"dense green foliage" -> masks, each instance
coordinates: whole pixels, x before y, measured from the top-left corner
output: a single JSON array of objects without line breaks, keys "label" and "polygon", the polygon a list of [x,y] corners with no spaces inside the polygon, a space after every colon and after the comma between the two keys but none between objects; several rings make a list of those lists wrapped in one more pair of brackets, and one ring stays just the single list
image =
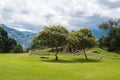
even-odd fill
[{"label": "dense green foliage", "polygon": [[81,29],[77,31],[73,31],[69,34],[68,39],[68,44],[70,47],[75,49],[75,48],[79,49],[84,50],[84,54],[86,59],[87,59],[87,56],[85,50],[88,48],[94,47],[97,43],[95,36],[93,35],[91,30],[87,28],[81,28]]},{"label": "dense green foliage", "polygon": [[12,52],[15,53],[23,53],[23,49],[21,45],[17,45],[13,48]]},{"label": "dense green foliage", "polygon": [[106,34],[107,35],[101,35],[103,36],[99,39],[100,47],[104,47],[108,49],[107,50],[111,51],[115,51],[119,52],[120,50],[120,20],[110,20],[105,22],[104,22],[99,25],[99,28],[103,30]]},{"label": "dense green foliage", "polygon": [[79,43],[78,47],[79,45],[80,49],[83,49],[84,51],[85,58],[87,59],[87,56],[85,50],[88,48],[94,47],[97,43],[95,36],[93,35],[90,29],[86,28],[81,28],[78,32],[78,37],[79,41],[78,45]]},{"label": "dense green foliage", "polygon": [[44,42],[46,46],[51,47],[55,47],[56,49],[56,55],[55,53],[56,58],[54,59],[58,60],[58,55],[57,57],[58,53],[58,47],[62,46],[66,44],[66,38],[68,33],[67,29],[60,25],[56,26],[48,26],[44,27],[43,31],[42,31],[37,35],[39,36],[36,36],[34,40],[36,41],[34,42],[38,41],[37,42],[39,41]]},{"label": "dense green foliage", "polygon": [[[26,54],[9,54],[3,55],[5,54],[0,54],[0,80],[119,80],[120,78],[120,55],[119,55],[105,51],[102,50],[97,48],[89,51],[87,51],[89,58],[88,60],[84,60],[84,54],[83,56],[82,52],[80,56],[75,56],[72,54],[59,54],[59,59],[60,59],[57,63],[54,59],[54,56],[51,54],[49,58],[50,59],[41,59],[40,60],[39,55],[33,55],[29,56]],[[94,50],[95,50],[101,53],[100,54],[94,53],[91,52]],[[47,53],[47,51],[45,51],[41,50],[41,54]]]},{"label": "dense green foliage", "polygon": [[8,37],[8,35],[6,31],[1,27],[0,28],[0,52],[8,52],[15,47],[17,43],[16,42],[14,39]]},{"label": "dense green foliage", "polygon": [[[0,28],[0,52],[5,52],[3,53],[10,52],[17,46],[16,40],[8,37],[8,33],[1,27]],[[22,47],[21,46],[21,48],[22,48]]]},{"label": "dense green foliage", "polygon": [[78,31],[73,31],[69,33],[67,37],[67,41],[70,51],[70,52],[74,52],[78,49],[79,41],[79,37],[76,35],[78,35]]},{"label": "dense green foliage", "polygon": [[34,50],[39,49],[44,49],[45,47],[44,43],[38,42],[40,41],[36,41],[34,42],[33,40],[33,43],[30,48],[27,49],[31,49],[33,50],[36,49]]}]

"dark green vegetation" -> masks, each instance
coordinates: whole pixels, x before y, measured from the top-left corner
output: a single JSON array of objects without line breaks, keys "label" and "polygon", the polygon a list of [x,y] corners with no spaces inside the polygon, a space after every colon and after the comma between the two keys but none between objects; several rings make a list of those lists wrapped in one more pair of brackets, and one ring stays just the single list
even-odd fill
[{"label": "dark green vegetation", "polygon": [[106,34],[103,35],[102,33],[102,37],[99,39],[100,47],[102,47],[104,49],[108,50],[109,51],[114,51],[120,53],[120,19],[118,20],[109,20],[100,24],[99,23],[99,28],[105,33],[107,34],[105,35]]},{"label": "dark green vegetation", "polygon": [[[1,27],[0,28],[0,52],[4,53],[9,52],[13,52],[17,49],[15,49],[18,45],[16,42],[16,40],[8,37],[8,33]],[[23,52],[22,47],[18,49],[21,49],[20,53],[21,52]],[[15,51],[18,52],[20,51]],[[19,44],[19,46],[20,46],[20,45]]]},{"label": "dark green vegetation", "polygon": [[[102,50],[98,48],[95,48],[87,51],[87,55],[89,56],[89,59],[87,60],[84,59],[84,56],[82,52],[79,56],[72,54],[68,54],[60,53],[59,56],[59,61],[56,62],[54,59],[53,53],[49,53],[52,55],[49,55],[49,59],[44,59],[38,58],[41,56],[39,55],[33,55],[29,56],[28,54],[0,54],[0,80],[119,80],[120,78],[120,55]],[[49,52],[46,50],[40,50],[40,52],[39,52],[41,55]],[[91,52],[96,51],[101,52],[99,53],[93,53]]]},{"label": "dark green vegetation", "polygon": [[16,45],[13,49],[13,51],[11,52],[18,53],[22,53],[23,51],[23,49],[21,45]]},{"label": "dark green vegetation", "polygon": [[24,49],[25,49],[31,46],[32,42],[32,39],[35,34],[30,32],[20,31],[10,28],[3,24],[0,24],[1,27],[6,31],[7,31],[9,37],[14,38],[18,44],[21,44]]},{"label": "dark green vegetation", "polygon": [[89,48],[94,47],[97,43],[96,39],[92,33],[90,29],[86,28],[81,28],[81,29],[77,31],[73,31],[69,33],[65,27],[60,25],[57,26],[47,26],[42,30],[44,31],[42,31],[36,36],[35,37],[33,41],[35,42],[33,43],[39,42],[39,43],[44,45],[45,46],[53,48],[54,48],[55,46],[56,50],[55,58],[56,56],[55,60],[58,60],[58,50],[59,48],[57,47],[61,47],[62,50],[65,46],[69,47],[69,48],[71,51],[73,47],[75,52],[76,47],[78,51],[79,49],[80,51],[80,49],[84,51],[85,58],[88,59],[85,51],[88,47]]}]

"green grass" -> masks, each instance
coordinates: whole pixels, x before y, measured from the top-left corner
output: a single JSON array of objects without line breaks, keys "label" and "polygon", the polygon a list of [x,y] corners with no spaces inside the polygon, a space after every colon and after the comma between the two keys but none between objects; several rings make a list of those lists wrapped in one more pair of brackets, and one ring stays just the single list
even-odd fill
[{"label": "green grass", "polygon": [[[89,60],[84,60],[84,57],[82,53],[78,56],[73,54],[64,54],[60,53],[59,56],[59,58],[60,60],[56,62],[54,59],[54,55],[50,55],[49,59],[40,59],[40,55],[33,55],[29,56],[29,55],[25,53],[23,54],[0,54],[0,80],[119,80],[120,78],[120,55],[112,53],[107,52],[98,48],[95,48],[88,51],[87,50]],[[100,52],[99,54],[95,53],[92,53],[93,50],[96,50]],[[48,53],[45,49],[44,51],[40,51],[40,53]]]}]

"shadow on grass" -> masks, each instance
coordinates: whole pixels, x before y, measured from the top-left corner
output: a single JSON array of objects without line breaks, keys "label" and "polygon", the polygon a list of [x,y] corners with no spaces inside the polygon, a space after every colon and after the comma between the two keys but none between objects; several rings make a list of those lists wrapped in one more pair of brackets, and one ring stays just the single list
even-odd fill
[{"label": "shadow on grass", "polygon": [[83,59],[77,59],[69,60],[65,60],[59,59],[58,61],[54,60],[45,59],[41,60],[41,61],[45,62],[56,63],[86,63],[97,62],[101,62],[101,60],[95,59],[87,59],[89,60]]}]

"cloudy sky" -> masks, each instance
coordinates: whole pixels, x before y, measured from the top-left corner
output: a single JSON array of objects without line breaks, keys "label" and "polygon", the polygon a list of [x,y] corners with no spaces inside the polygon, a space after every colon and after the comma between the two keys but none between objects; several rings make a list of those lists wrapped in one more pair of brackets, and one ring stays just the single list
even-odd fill
[{"label": "cloudy sky", "polygon": [[37,32],[41,29],[46,25],[63,25],[67,26],[67,29],[70,30],[74,30],[78,29],[82,27],[88,27],[93,29],[97,29],[97,24],[110,18],[112,18],[116,19],[120,18],[120,0],[0,0],[0,24],[6,24],[6,25],[15,29],[23,31],[27,30],[28,31]]}]

